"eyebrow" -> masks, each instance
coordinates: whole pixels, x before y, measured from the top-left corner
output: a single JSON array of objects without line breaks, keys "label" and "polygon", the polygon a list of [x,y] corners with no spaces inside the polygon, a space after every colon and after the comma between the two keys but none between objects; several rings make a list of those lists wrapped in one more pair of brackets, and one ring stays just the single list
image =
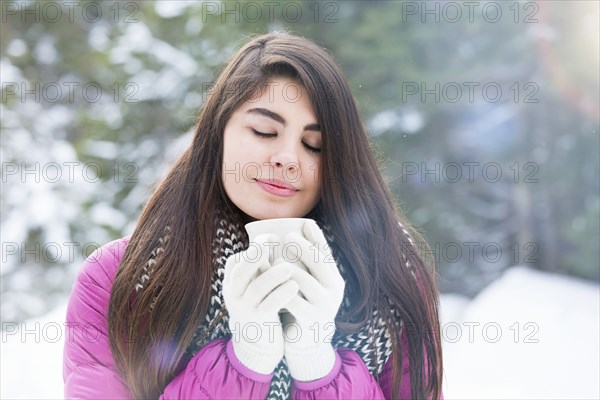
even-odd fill
[{"label": "eyebrow", "polygon": [[[264,108],[253,108],[248,110],[247,109],[247,113],[261,115],[270,118],[286,127],[287,121],[280,115],[274,112]],[[321,129],[319,124],[313,123],[315,124],[309,124],[304,127],[304,131],[320,131]]]}]

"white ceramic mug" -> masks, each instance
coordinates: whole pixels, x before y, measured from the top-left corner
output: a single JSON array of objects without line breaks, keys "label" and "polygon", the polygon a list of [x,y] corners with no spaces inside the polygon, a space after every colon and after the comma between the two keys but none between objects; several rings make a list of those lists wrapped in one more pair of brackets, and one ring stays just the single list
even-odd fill
[{"label": "white ceramic mug", "polygon": [[[257,236],[263,234],[273,234],[278,238],[266,246],[273,252],[270,255],[270,260],[274,265],[280,258],[305,270],[306,268],[297,255],[289,250],[291,247],[295,247],[296,251],[300,253],[300,248],[292,243],[285,243],[285,235],[290,232],[296,232],[302,235],[302,228],[305,223],[312,219],[304,218],[278,218],[274,219],[268,219],[251,222],[244,226],[248,234],[250,243],[254,242]],[[264,272],[263,267],[260,271]]]}]

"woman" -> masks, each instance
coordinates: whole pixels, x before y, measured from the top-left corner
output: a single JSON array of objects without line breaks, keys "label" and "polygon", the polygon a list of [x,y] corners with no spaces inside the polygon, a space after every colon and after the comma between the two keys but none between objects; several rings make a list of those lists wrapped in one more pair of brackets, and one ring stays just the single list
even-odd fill
[{"label": "woman", "polygon": [[[271,33],[253,39],[235,54],[216,82],[199,115],[192,144],[177,161],[145,207],[133,235],[105,245],[87,259],[74,286],[66,316],[71,335],[65,346],[64,376],[66,397],[91,398],[435,398],[441,397],[442,361],[434,271],[426,265],[401,221],[393,199],[379,173],[347,81],[328,53],[308,40],[284,33]],[[303,235],[289,236],[301,249],[298,255],[306,272],[269,257],[268,234],[257,237],[257,246],[250,246],[243,225],[250,221],[285,217],[307,217],[317,222],[304,224]]]}]

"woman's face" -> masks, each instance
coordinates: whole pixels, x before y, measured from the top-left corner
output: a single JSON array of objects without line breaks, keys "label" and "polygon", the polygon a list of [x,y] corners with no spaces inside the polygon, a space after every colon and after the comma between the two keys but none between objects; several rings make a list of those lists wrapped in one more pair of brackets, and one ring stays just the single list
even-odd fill
[{"label": "woman's face", "polygon": [[224,133],[224,153],[222,169],[222,178],[225,190],[230,200],[252,220],[305,216],[318,203],[320,190],[319,167],[321,140],[321,132],[306,90],[297,82],[283,78],[270,79],[261,94],[242,104],[232,115],[226,125]]}]

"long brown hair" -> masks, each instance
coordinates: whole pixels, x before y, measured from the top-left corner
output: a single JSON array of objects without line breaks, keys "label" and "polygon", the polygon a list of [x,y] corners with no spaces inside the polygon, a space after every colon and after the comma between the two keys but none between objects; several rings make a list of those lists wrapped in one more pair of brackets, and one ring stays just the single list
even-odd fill
[{"label": "long brown hair", "polygon": [[[338,329],[352,331],[364,324],[376,308],[389,323],[393,344],[394,366],[393,370],[394,398],[398,397],[402,372],[401,331],[407,328],[412,398],[439,397],[441,392],[442,362],[438,307],[439,301],[433,266],[427,264],[409,242],[409,238],[400,227],[401,213],[380,174],[348,83],[330,55],[323,49],[309,40],[286,33],[270,33],[252,39],[235,54],[212,87],[211,95],[200,111],[192,144],[175,163],[166,177],[156,189],[144,209],[121,262],[111,293],[108,324],[111,347],[115,362],[135,398],[157,398],[186,362],[185,352],[208,308],[213,265],[211,245],[214,234],[212,222],[219,208],[228,210],[241,219],[240,213],[227,197],[221,180],[224,127],[234,111],[257,92],[273,77],[291,77],[305,87],[322,131],[321,161],[321,199],[309,216],[325,216],[335,236],[340,256],[351,271],[352,279],[345,284],[352,300],[350,311],[337,321]],[[136,293],[134,287],[167,225],[171,228],[169,242],[154,267],[153,275],[142,292]],[[389,307],[392,303],[405,325],[403,329]],[[407,263],[416,270],[419,283],[413,278]],[[414,240],[423,242],[417,234],[413,233]]]}]

